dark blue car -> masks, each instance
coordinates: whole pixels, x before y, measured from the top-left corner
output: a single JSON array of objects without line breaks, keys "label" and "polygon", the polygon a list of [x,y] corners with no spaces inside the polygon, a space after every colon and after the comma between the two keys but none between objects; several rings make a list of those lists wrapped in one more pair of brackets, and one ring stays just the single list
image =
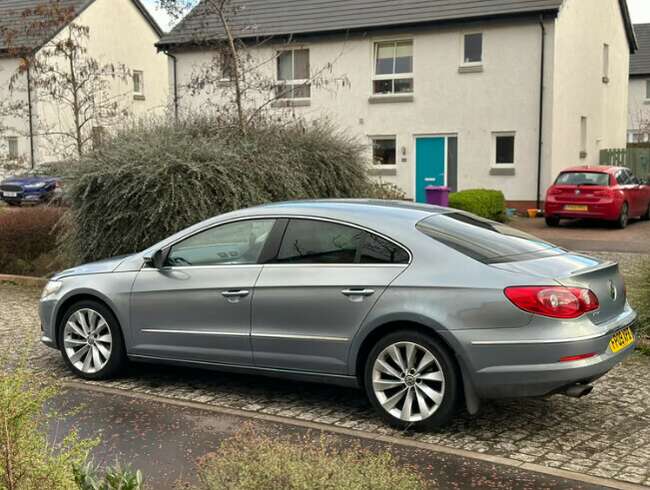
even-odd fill
[{"label": "dark blue car", "polygon": [[0,199],[12,206],[19,206],[22,204],[37,204],[51,201],[60,192],[60,179],[55,177],[50,177],[34,175],[14,177],[6,179],[0,183]]}]

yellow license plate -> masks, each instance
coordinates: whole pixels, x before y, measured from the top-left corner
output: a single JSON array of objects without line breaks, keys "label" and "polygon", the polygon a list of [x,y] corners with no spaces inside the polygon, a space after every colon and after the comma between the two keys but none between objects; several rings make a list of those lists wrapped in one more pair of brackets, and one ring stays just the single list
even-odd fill
[{"label": "yellow license plate", "polygon": [[616,353],[624,349],[630,345],[634,342],[634,334],[630,328],[625,328],[615,333],[609,343],[611,350]]},{"label": "yellow license plate", "polygon": [[566,211],[581,211],[585,212],[588,211],[588,206],[584,205],[566,205],[565,208]]}]

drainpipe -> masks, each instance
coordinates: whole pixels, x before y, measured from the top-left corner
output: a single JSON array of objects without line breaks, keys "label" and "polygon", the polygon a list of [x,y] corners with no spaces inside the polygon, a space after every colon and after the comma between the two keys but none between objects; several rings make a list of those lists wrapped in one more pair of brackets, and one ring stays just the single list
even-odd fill
[{"label": "drainpipe", "polygon": [[544,23],[544,17],[540,15],[541,39],[540,89],[539,96],[539,124],[538,147],[537,189],[536,198],[536,206],[539,210],[541,206],[541,185],[543,156],[543,128],[544,106],[544,86],[545,64],[545,47],[546,29]]},{"label": "drainpipe", "polygon": [[178,103],[178,94],[177,71],[177,57],[171,54],[167,51],[163,51],[167,56],[172,59],[172,63],[173,69],[172,68],[173,90],[173,98],[174,116],[176,121],[178,121],[179,104]]},{"label": "drainpipe", "polygon": [[28,109],[29,136],[30,144],[30,151],[31,169],[33,170],[35,167],[35,145],[34,140],[33,119],[32,96],[31,72],[31,68],[29,64],[28,65],[26,73],[27,79]]}]

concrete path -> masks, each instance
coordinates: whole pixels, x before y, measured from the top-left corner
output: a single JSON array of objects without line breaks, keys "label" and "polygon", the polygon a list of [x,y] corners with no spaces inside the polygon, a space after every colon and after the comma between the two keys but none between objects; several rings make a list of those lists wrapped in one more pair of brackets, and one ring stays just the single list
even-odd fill
[{"label": "concrete path", "polygon": [[[147,488],[163,490],[198,484],[195,469],[197,460],[209,453],[217,451],[221,442],[235,434],[246,423],[251,424],[255,431],[273,437],[287,437],[303,442],[306,437],[316,442],[321,437],[321,431],[240,415],[227,414],[212,410],[204,410],[180,404],[168,404],[153,398],[76,387],[67,389],[51,403],[51,408],[63,413],[74,410],[76,414],[57,421],[50,428],[50,438],[55,439],[75,427],[82,437],[101,437],[102,442],[94,451],[95,462],[111,464],[117,459],[143,471]],[[437,487],[446,489],[493,488],[524,489],[588,489],[605,488],[600,486],[526,471],[522,469],[435,452],[407,445],[387,444],[370,439],[341,434],[329,434],[335,444],[346,448],[356,443],[373,451],[390,451],[401,462],[415,466],[420,473]]]}]

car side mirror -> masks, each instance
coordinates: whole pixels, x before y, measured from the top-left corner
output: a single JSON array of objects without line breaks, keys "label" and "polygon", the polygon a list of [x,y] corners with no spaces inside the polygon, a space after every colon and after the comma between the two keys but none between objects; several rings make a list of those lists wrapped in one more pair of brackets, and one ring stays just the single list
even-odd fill
[{"label": "car side mirror", "polygon": [[144,261],[147,266],[157,269],[161,269],[164,265],[167,259],[168,254],[170,249],[162,249],[157,251],[151,256],[145,257]]}]

